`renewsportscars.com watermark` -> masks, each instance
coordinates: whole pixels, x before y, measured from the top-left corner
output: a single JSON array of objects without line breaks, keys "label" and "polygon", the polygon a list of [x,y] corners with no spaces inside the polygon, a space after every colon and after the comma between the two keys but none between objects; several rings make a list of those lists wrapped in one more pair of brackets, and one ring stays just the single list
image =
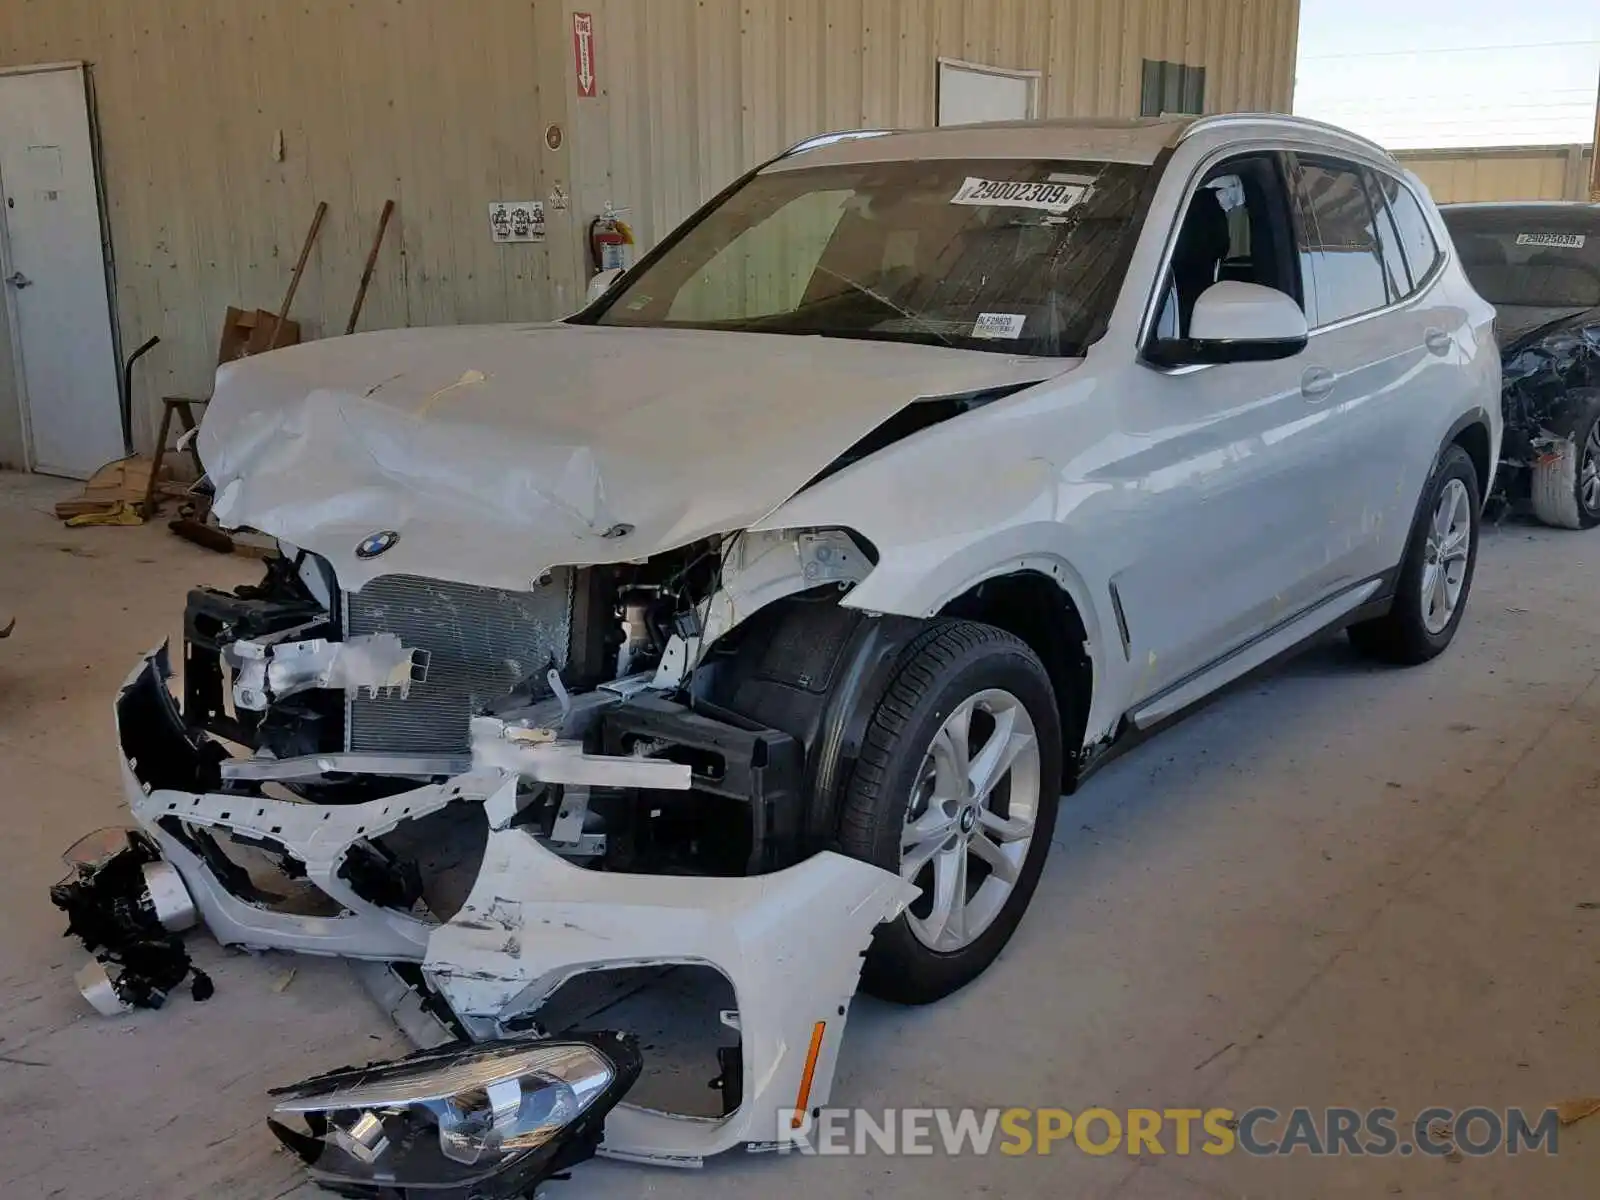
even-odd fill
[{"label": "renewsportscars.com watermark", "polygon": [[1074,1111],[1058,1108],[906,1108],[875,1110],[824,1107],[809,1114],[784,1111],[782,1119],[795,1122],[795,1141],[786,1152],[819,1155],[1046,1155],[1058,1153],[1150,1155],[1349,1156],[1421,1155],[1444,1157],[1558,1153],[1559,1112],[1554,1107],[1530,1113],[1518,1108],[1475,1108],[1429,1107],[1404,1120],[1394,1108],[1252,1108],[1239,1113],[1223,1108],[1090,1108]]}]

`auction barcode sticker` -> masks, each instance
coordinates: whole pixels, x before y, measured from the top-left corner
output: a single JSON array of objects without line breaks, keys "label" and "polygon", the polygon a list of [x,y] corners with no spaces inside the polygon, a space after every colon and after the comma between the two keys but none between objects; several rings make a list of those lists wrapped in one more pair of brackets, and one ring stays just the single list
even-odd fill
[{"label": "auction barcode sticker", "polygon": [[1540,233],[1522,233],[1517,235],[1516,244],[1520,246],[1538,246],[1580,249],[1585,245],[1586,238],[1584,234],[1542,232]]},{"label": "auction barcode sticker", "polygon": [[980,313],[973,327],[971,337],[979,339],[1015,339],[1021,336],[1026,319],[1025,314],[987,313]]},{"label": "auction barcode sticker", "polygon": [[949,202],[954,204],[1029,208],[1055,213],[1065,212],[1083,199],[1090,188],[1082,184],[1050,182],[1000,181],[968,177]]}]

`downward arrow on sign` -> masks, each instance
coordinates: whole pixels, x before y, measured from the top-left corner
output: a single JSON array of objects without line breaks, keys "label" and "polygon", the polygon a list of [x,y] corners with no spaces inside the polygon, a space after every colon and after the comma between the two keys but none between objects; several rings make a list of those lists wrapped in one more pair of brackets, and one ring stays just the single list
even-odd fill
[{"label": "downward arrow on sign", "polygon": [[597,74],[595,66],[593,19],[591,14],[574,12],[573,17],[573,30],[574,52],[579,95],[585,98],[593,98],[597,92]]}]

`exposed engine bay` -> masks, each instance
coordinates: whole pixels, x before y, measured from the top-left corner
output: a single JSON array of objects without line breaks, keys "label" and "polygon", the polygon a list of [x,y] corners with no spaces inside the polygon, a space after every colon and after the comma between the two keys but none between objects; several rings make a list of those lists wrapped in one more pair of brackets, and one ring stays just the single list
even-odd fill
[{"label": "exposed engine bay", "polygon": [[[286,546],[256,585],[189,593],[180,696],[172,691],[166,649],[152,652],[119,693],[116,709],[130,808],[182,878],[206,927],[221,943],[364,959],[401,981],[417,1023],[405,1026],[422,1044],[498,1044],[550,1033],[545,1003],[577,978],[656,967],[709,969],[733,996],[721,1019],[732,1043],[718,1050],[720,1115],[689,1116],[622,1104],[605,1121],[604,1154],[687,1165],[732,1147],[773,1148],[794,1135],[787,1115],[825,1102],[844,1019],[873,929],[917,895],[899,876],[832,851],[830,798],[866,716],[856,709],[922,622],[858,612],[835,601],[871,568],[870,552],[845,530],[797,530],[709,538],[638,562],[550,570],[526,592],[383,574],[347,593],[323,558]],[[388,1139],[352,1108],[351,1126],[324,1127],[340,1170],[322,1181],[360,1191],[361,1136]],[[386,531],[369,540],[373,554],[400,536]]]},{"label": "exposed engine bay", "polygon": [[1504,347],[1503,392],[1506,425],[1504,486],[1513,498],[1522,499],[1529,488],[1529,470],[1541,457],[1564,454],[1572,471],[1577,469],[1577,447],[1572,446],[1571,425],[1600,395],[1600,309],[1570,314],[1512,337]]},{"label": "exposed engine bay", "polygon": [[[272,560],[261,583],[230,592],[192,591],[186,610],[182,713],[186,731],[250,751],[219,760],[195,781],[222,794],[257,795],[273,784],[294,799],[337,806],[382,799],[483,766],[520,775],[516,823],[561,857],[601,871],[736,876],[779,870],[822,848],[800,805],[810,752],[817,745],[829,675],[850,636],[869,620],[831,603],[871,566],[852,536],[840,531],[807,531],[705,540],[637,563],[549,571],[526,593],[406,576],[379,576],[358,592],[342,593],[325,562],[304,552]],[[357,890],[390,908],[420,900],[415,869],[376,838],[345,866]],[[761,607],[756,623],[728,632],[741,616]]]}]

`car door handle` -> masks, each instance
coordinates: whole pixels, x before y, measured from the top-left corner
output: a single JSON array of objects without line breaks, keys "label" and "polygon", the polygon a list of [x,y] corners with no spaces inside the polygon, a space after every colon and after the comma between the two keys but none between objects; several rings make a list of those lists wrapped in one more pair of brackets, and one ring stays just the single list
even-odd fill
[{"label": "car door handle", "polygon": [[24,288],[31,285],[33,281],[20,271],[16,271],[11,275],[6,278],[5,282],[19,289]]},{"label": "car door handle", "polygon": [[1332,370],[1321,367],[1307,368],[1302,377],[1302,394],[1309,400],[1319,400],[1327,396],[1334,387],[1337,377]]},{"label": "car door handle", "polygon": [[1442,356],[1448,353],[1453,345],[1453,339],[1448,332],[1436,329],[1429,329],[1425,334],[1424,342],[1428,351],[1436,355]]}]

